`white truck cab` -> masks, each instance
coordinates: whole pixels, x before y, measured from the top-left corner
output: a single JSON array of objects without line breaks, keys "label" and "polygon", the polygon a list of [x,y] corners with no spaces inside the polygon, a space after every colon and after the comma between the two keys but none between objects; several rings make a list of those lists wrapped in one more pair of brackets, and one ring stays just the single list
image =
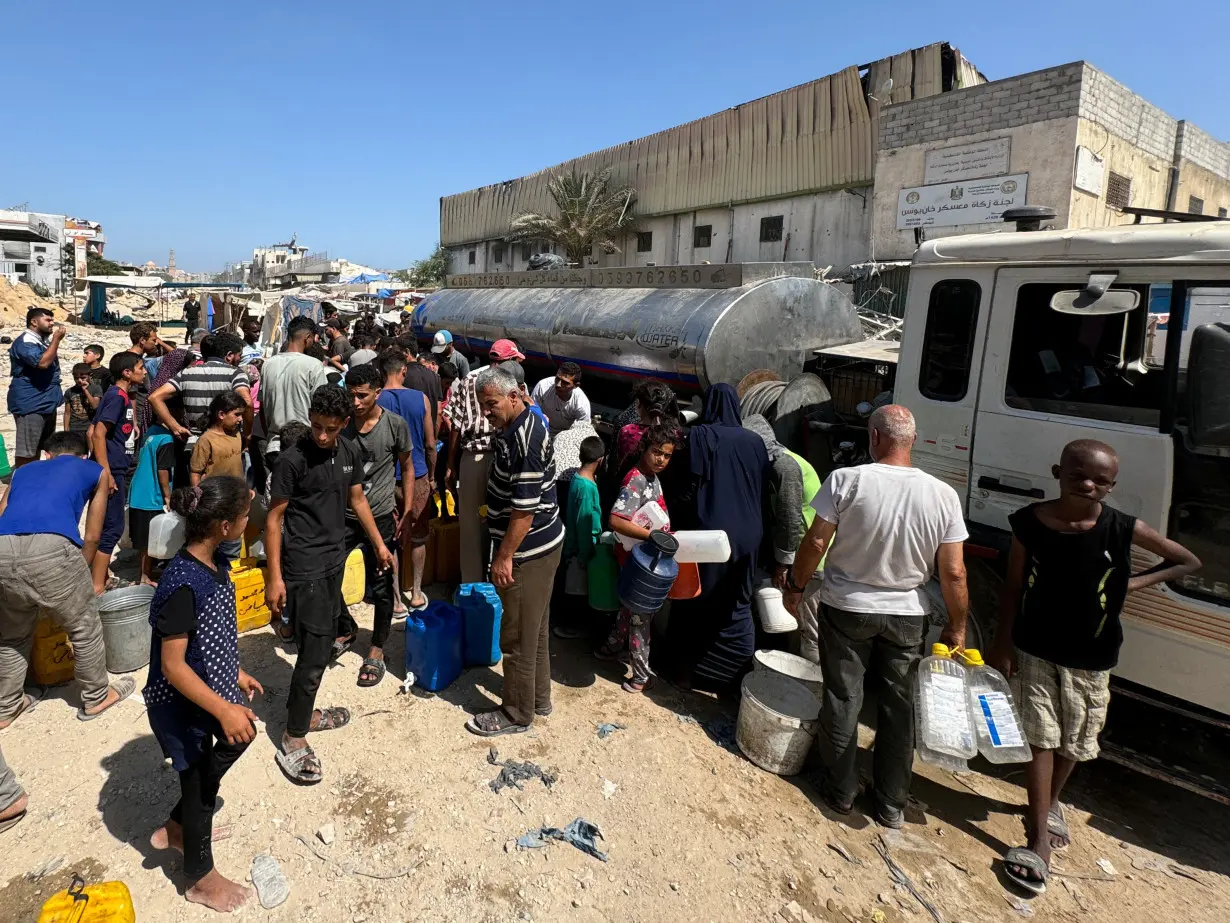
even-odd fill
[{"label": "white truck cab", "polygon": [[[919,427],[914,463],[951,484],[963,499],[973,538],[1003,545],[1012,511],[1059,493],[1051,471],[1067,441],[1096,437],[1116,448],[1121,458],[1119,481],[1108,501],[1191,548],[1204,562],[1203,570],[1181,582],[1130,595],[1124,611],[1125,640],[1116,676],[1221,715],[1230,714],[1230,325],[1230,222],[1128,226],[1112,229],[998,233],[946,238],[922,244],[912,263],[892,399],[912,409]],[[993,634],[995,613],[979,612],[984,639]],[[1140,555],[1139,570],[1155,563]]]}]

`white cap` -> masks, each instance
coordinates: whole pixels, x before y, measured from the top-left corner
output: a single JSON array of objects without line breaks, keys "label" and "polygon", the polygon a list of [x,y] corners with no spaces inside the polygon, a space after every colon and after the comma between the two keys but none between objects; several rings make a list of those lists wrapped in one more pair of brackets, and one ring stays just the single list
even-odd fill
[{"label": "white cap", "polygon": [[440,330],[433,336],[433,344],[430,351],[435,354],[441,354],[451,347],[454,339],[448,330]]}]

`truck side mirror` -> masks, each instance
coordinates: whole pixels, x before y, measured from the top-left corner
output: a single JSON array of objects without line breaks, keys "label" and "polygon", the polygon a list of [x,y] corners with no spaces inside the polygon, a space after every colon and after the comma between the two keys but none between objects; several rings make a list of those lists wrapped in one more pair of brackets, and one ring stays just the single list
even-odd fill
[{"label": "truck side mirror", "polygon": [[1202,447],[1230,447],[1230,324],[1212,323],[1193,329],[1188,362],[1187,391],[1190,410],[1190,437],[1193,444]]}]

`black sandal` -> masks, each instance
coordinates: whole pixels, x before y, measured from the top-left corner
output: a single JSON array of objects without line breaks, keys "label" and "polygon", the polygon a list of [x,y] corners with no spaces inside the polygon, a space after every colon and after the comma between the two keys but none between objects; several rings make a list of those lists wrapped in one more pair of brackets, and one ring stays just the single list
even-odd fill
[{"label": "black sandal", "polygon": [[515,722],[504,713],[502,709],[492,711],[480,713],[474,716],[466,722],[465,727],[467,731],[481,737],[493,737],[528,731],[529,727]]},{"label": "black sandal", "polygon": [[341,640],[335,640],[333,644],[331,659],[335,661],[345,654],[352,650],[357,639],[357,634],[352,634],[346,638]]},{"label": "black sandal", "polygon": [[309,732],[327,731],[341,728],[347,725],[351,719],[351,713],[344,707],[316,709],[320,715],[319,722],[309,728]]},{"label": "black sandal", "polygon": [[386,664],[381,660],[368,658],[363,661],[357,682],[358,687],[370,688],[378,685],[383,679],[387,670]]}]

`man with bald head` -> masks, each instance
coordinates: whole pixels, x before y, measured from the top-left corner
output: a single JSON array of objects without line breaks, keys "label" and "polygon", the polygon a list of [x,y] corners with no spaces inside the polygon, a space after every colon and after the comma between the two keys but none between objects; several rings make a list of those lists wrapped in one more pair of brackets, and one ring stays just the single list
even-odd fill
[{"label": "man with bald head", "polygon": [[878,712],[874,753],[873,808],[876,821],[893,829],[902,826],[911,780],[914,737],[912,674],[927,628],[929,607],[924,590],[938,559],[940,581],[949,616],[944,638],[952,646],[963,646],[968,599],[962,550],[967,534],[959,499],[952,487],[911,465],[911,452],[916,436],[914,419],[907,407],[892,404],[875,410],[868,423],[871,464],[839,469],[829,474],[812,504],[817,515],[795,558],[785,603],[797,612],[802,591],[827,551],[817,628],[824,685],[819,743],[826,770],[818,785],[825,802],[838,814],[850,813],[857,790],[857,734],[865,674],[870,670],[877,690]]}]

